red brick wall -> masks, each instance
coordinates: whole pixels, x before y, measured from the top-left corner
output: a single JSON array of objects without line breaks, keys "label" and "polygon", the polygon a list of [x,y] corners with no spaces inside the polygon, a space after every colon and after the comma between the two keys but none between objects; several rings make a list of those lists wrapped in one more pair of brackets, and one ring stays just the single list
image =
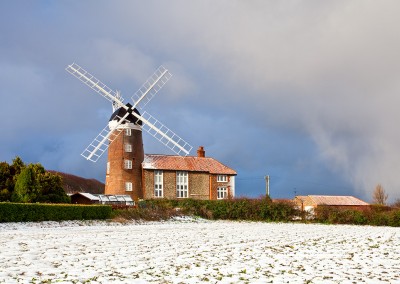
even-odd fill
[{"label": "red brick wall", "polygon": [[217,176],[219,175],[210,175],[211,185],[211,200],[217,200],[217,188],[220,187],[226,187],[227,189],[228,197],[230,194],[230,188],[229,184],[231,176],[230,178],[229,174],[227,177],[227,182],[218,182],[217,180]]},{"label": "red brick wall", "polygon": [[[133,129],[130,136],[125,135],[124,129],[118,136],[109,146],[108,151],[108,161],[110,164],[110,172],[106,176],[105,194],[128,194],[135,200],[143,198],[142,187],[142,172],[141,165],[144,159],[144,155],[142,135],[142,131]],[[124,159],[132,160],[132,169],[124,169]],[[132,152],[125,152],[124,146],[126,142],[132,145]],[[125,191],[125,182],[132,182],[132,191]]]}]

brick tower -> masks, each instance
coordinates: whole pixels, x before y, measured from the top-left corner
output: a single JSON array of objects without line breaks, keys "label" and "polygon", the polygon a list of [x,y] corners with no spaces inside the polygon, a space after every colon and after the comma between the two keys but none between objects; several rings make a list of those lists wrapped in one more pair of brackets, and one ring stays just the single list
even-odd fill
[{"label": "brick tower", "polygon": [[[128,194],[135,200],[143,198],[142,187],[142,163],[144,159],[144,153],[142,135],[142,122],[135,117],[130,113],[123,123],[119,125],[115,131],[121,132],[109,146],[108,151],[108,158],[106,174],[105,194]],[[121,117],[125,116],[128,111],[124,108],[118,108],[113,114],[110,119],[109,124],[110,129],[114,129],[113,125],[117,123]],[[134,112],[140,115],[138,111],[134,108]],[[130,111],[131,105],[127,104]]]}]

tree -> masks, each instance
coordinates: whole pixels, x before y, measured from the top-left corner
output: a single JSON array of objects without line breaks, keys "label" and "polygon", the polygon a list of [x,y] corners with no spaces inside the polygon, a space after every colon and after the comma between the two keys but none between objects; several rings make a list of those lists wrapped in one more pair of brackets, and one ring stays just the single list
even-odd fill
[{"label": "tree", "polygon": [[0,201],[24,202],[22,203],[31,202],[66,203],[70,203],[70,199],[62,187],[62,177],[57,174],[54,174],[46,171],[44,167],[39,163],[25,165],[20,157],[17,156],[13,161],[11,165],[5,162],[0,162]]},{"label": "tree", "polygon": [[29,167],[23,168],[21,172],[17,177],[13,194],[12,193],[11,201],[16,202],[21,202],[23,203],[32,202],[32,194],[35,190],[35,186],[34,173],[31,167],[27,166]]},{"label": "tree", "polygon": [[62,203],[70,203],[70,198],[65,192],[62,186],[62,176],[48,172],[45,172],[37,176],[40,192],[40,194],[36,198],[36,202]]},{"label": "tree", "polygon": [[388,198],[388,196],[385,191],[381,184],[378,184],[375,188],[372,198],[373,198],[373,203],[379,205],[386,205],[386,202]]},{"label": "tree", "polygon": [[13,160],[11,166],[11,173],[14,177],[14,180],[16,180],[16,179],[21,172],[26,166],[23,162],[21,158],[18,156],[16,156]]},{"label": "tree", "polygon": [[13,175],[11,173],[11,169],[10,165],[6,162],[0,162],[0,202],[3,201],[9,201],[11,197],[14,187]]},{"label": "tree", "polygon": [[400,198],[399,198],[397,199],[396,199],[392,206],[392,207],[396,208],[400,208]]}]

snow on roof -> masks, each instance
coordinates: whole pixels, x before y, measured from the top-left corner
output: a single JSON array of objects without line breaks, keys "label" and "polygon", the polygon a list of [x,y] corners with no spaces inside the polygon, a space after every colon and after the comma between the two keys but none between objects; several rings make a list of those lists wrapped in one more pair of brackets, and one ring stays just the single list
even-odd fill
[{"label": "snow on roof", "polygon": [[314,204],[318,205],[322,205],[343,206],[364,206],[369,205],[369,204],[359,199],[352,196],[334,196],[314,195],[309,195],[310,198]]},{"label": "snow on roof", "polygon": [[184,156],[163,155],[153,154],[146,154],[144,160],[142,164],[144,169],[176,170],[188,171],[203,172],[207,172],[213,174],[218,174],[237,175],[236,171],[228,167],[216,160],[210,157]]},{"label": "snow on roof", "polygon": [[90,193],[78,192],[74,194],[79,194],[85,197],[90,200],[99,201],[99,198],[96,196]]}]

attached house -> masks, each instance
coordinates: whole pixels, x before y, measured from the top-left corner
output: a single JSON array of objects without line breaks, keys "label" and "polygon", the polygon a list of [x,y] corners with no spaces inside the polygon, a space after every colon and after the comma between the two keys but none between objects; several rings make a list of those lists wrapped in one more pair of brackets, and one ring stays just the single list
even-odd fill
[{"label": "attached house", "polygon": [[228,167],[216,160],[210,157],[205,157],[204,147],[200,147],[197,152],[197,156],[176,156],[168,155],[146,154],[142,166],[142,181],[143,195],[144,199],[162,198],[171,199],[190,198],[208,200],[226,199],[235,196],[235,177],[237,174],[234,170]]},{"label": "attached house", "polygon": [[361,210],[365,210],[369,205],[368,203],[361,200],[352,196],[336,196],[314,195],[308,195],[306,196],[296,196],[294,199],[295,204],[303,211],[307,211],[313,213],[315,209],[319,206],[328,206],[343,209]]}]

